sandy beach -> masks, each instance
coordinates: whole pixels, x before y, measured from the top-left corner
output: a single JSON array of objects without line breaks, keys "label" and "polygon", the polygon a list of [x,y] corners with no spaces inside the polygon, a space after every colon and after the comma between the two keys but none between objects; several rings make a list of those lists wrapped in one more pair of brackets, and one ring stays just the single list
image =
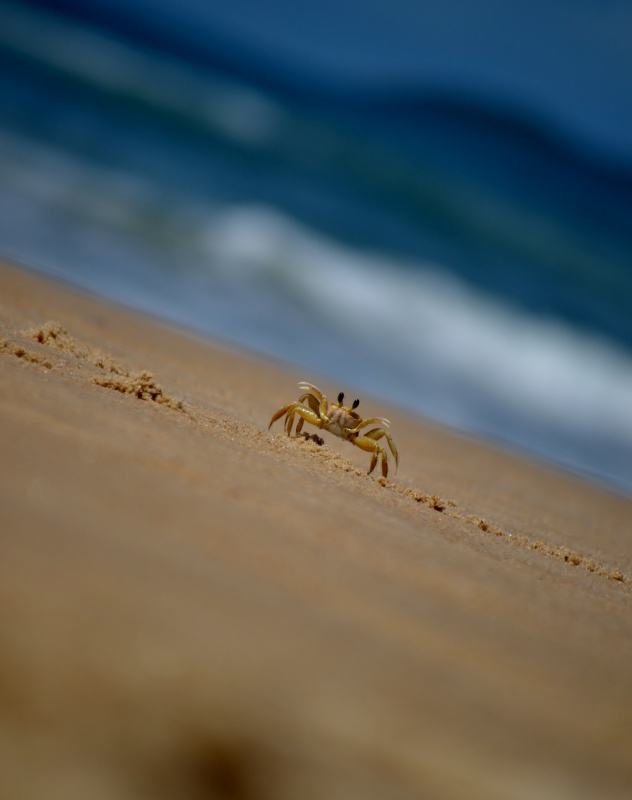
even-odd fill
[{"label": "sandy beach", "polygon": [[324,444],[284,435],[282,420],[267,431],[272,413],[299,396],[298,381],[315,382],[331,399],[354,390],[188,334],[10,265],[0,267],[0,543],[0,795],[7,798],[118,800],[141,797],[334,800],[338,798],[613,799],[632,797],[632,500],[559,471],[436,426],[363,396],[362,414],[389,418],[401,463],[386,479],[366,474],[371,456],[324,432]]}]

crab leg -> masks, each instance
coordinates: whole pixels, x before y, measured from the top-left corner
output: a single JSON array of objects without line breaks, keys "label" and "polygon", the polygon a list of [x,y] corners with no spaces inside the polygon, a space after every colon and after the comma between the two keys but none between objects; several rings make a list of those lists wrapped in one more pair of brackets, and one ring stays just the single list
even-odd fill
[{"label": "crab leg", "polygon": [[376,428],[366,433],[362,436],[376,441],[383,437],[385,437],[388,443],[390,449],[395,459],[397,470],[398,464],[398,452],[395,444],[392,438],[388,432],[380,428]]},{"label": "crab leg", "polygon": [[396,471],[398,466],[398,454],[397,449],[390,435],[384,430],[380,428],[376,428],[364,434],[350,439],[351,442],[367,452],[374,452],[369,470],[369,474],[372,472],[376,465],[378,457],[381,454],[382,459],[381,466],[383,476],[387,478],[388,470],[387,455],[383,447],[377,444],[377,440],[385,436],[396,462]]},{"label": "crab leg", "polygon": [[297,402],[308,406],[315,413],[319,413],[319,400],[311,393],[307,392],[300,397]]},{"label": "crab leg", "polygon": [[386,427],[390,426],[389,420],[382,418],[368,418],[370,419],[363,420],[350,432],[353,433],[358,431],[370,424],[374,424],[378,423],[382,424]]},{"label": "crab leg", "polygon": [[[306,394],[301,397],[298,402],[304,403],[307,398],[311,398],[311,403],[309,400],[307,404],[315,414],[318,414],[318,403],[316,399],[311,394]],[[295,433],[297,437],[300,433],[304,423],[306,421],[304,417],[300,416],[297,422]],[[292,431],[288,430],[288,434]]]},{"label": "crab leg", "polygon": [[394,456],[398,461],[398,454],[397,449],[393,440],[389,433],[385,430],[381,428],[375,428],[361,435],[367,437],[377,441],[383,437],[385,437]]},{"label": "crab leg", "polygon": [[381,465],[382,475],[386,478],[388,474],[388,465],[386,452],[382,446],[377,443],[373,437],[362,435],[349,440],[354,444],[364,450],[373,454],[368,472],[370,475],[377,463],[378,458],[381,454]]},{"label": "crab leg", "polygon": [[299,382],[298,386],[309,394],[312,393],[319,402],[319,413],[321,418],[325,421],[329,421],[328,408],[328,402],[326,396],[315,386],[306,382]]},{"label": "crab leg", "polygon": [[303,421],[309,422],[319,428],[323,428],[323,422],[316,412],[299,401],[296,401],[280,409],[275,414],[270,421],[268,429],[272,426],[273,423],[287,413],[287,418],[285,422],[285,428],[288,435],[290,435],[295,415],[298,414],[300,418],[297,428],[297,434],[302,427]]},{"label": "crab leg", "polygon": [[294,404],[294,402],[283,407],[276,412],[271,419],[269,424],[268,429],[269,430],[273,423],[279,419],[290,410],[290,409]]},{"label": "crab leg", "polygon": [[[310,393],[306,393],[298,399],[297,403],[303,404],[310,408],[312,412],[317,415],[319,414],[319,403],[316,397]],[[298,437],[301,431],[306,418],[300,415],[295,432]],[[288,420],[286,424],[288,435],[290,435],[292,422],[290,421],[290,417],[288,414]],[[293,420],[294,413],[292,413],[292,418]]]}]

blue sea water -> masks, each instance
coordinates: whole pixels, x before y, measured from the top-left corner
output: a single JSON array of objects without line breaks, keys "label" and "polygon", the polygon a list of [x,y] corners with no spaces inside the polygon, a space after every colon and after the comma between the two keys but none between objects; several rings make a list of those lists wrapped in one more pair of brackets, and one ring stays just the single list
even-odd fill
[{"label": "blue sea water", "polygon": [[[632,148],[626,151],[615,103],[592,115],[577,103],[550,114],[551,98],[522,63],[514,78],[523,91],[513,103],[489,64],[476,62],[471,84],[448,76],[464,63],[463,46],[433,82],[442,64],[400,44],[416,19],[413,5],[400,0],[392,7],[403,16],[392,49],[367,47],[383,18],[362,14],[355,60],[344,40],[301,20],[267,17],[243,0],[250,13],[239,22],[239,3],[88,4],[80,2],[17,4],[0,0],[0,253],[134,307],[300,366],[306,378],[323,373],[347,391],[367,391],[444,423],[518,448],[632,493]],[[298,23],[313,34],[297,50]],[[337,7],[344,19],[358,5],[348,0]]]}]

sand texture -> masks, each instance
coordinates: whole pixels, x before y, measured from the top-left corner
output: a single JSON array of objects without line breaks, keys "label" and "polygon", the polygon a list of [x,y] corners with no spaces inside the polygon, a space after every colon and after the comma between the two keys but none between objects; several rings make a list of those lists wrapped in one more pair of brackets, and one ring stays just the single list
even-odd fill
[{"label": "sand texture", "polygon": [[271,414],[299,396],[298,380],[313,381],[333,399],[341,389],[355,398],[354,386],[339,386],[194,337],[5,264],[0,275],[0,797],[57,800],[197,799],[280,800],[439,798],[550,800],[632,797],[632,501],[585,482],[438,427],[362,396],[362,414],[387,417],[400,454],[400,469],[386,480],[366,474],[371,456],[321,431],[323,446],[312,438],[288,439],[281,420],[268,432]]}]

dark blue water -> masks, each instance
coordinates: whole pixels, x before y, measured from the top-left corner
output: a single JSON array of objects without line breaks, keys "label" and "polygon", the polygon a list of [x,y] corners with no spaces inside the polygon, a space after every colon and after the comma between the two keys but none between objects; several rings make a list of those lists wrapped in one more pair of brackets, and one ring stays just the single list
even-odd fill
[{"label": "dark blue water", "polygon": [[[284,17],[250,3],[148,3],[0,4],[0,253],[78,283],[108,297],[299,365],[315,379],[319,373],[340,380],[344,388],[370,391],[449,424],[522,448],[627,491],[632,491],[632,145],[627,153],[622,128],[626,118],[610,95],[631,88],[623,75],[605,83],[608,58],[596,59],[601,46],[617,54],[619,27],[611,18],[612,37],[586,50],[587,10],[576,13],[576,38],[583,48],[576,78],[592,65],[592,92],[572,94],[562,69],[537,81],[542,64],[528,64],[515,30],[515,64],[490,40],[484,57],[468,63],[458,15],[452,21],[454,58],[437,49],[423,21],[443,31],[448,22],[431,2],[424,10],[399,0],[387,25],[381,5],[367,6],[356,27],[352,0],[338,5],[339,25],[325,3],[316,23],[308,10]],[[542,58],[552,60],[567,6],[562,2],[548,9],[548,31],[540,40]],[[410,30],[423,32],[416,47]]]}]

